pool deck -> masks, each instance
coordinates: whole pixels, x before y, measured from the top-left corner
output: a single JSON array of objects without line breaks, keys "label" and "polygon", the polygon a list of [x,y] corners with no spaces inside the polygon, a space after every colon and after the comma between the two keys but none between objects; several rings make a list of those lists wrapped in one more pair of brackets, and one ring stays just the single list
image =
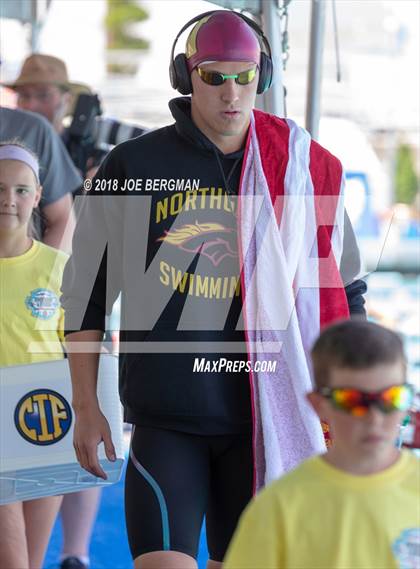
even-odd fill
[{"label": "pool deck", "polygon": [[[131,569],[133,565],[128,545],[125,528],[124,507],[124,489],[125,467],[119,483],[103,489],[100,507],[92,535],[90,553],[90,569]],[[59,518],[54,526],[44,564],[44,569],[57,569],[62,541],[61,522]],[[200,569],[204,569],[208,558],[204,528],[201,535],[198,560]]]}]

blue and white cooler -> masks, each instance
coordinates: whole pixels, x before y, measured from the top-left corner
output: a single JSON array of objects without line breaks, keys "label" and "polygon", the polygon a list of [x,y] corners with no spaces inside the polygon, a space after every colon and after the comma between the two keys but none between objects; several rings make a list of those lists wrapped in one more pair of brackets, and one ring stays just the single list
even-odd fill
[{"label": "blue and white cooler", "polygon": [[49,362],[0,368],[0,504],[78,491],[93,486],[105,486],[118,482],[123,468],[124,458],[122,410],[118,394],[118,357],[108,354],[101,354],[98,375],[98,397],[101,409],[110,425],[117,458],[113,463],[106,459],[103,442],[98,447],[99,462],[107,475],[107,481],[97,478],[81,468],[77,461],[73,445],[74,412],[71,406],[72,393],[68,359]]}]

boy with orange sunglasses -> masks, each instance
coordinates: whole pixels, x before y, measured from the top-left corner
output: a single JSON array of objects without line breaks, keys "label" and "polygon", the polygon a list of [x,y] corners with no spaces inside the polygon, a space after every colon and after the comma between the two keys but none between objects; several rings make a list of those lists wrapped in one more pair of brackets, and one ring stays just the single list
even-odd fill
[{"label": "boy with orange sunglasses", "polygon": [[242,517],[227,554],[224,569],[240,569],[262,567],[266,569],[301,568],[321,569],[415,568],[420,566],[420,484],[420,474],[416,457],[407,450],[401,452],[396,445],[399,427],[413,402],[414,390],[406,381],[406,364],[401,340],[394,332],[372,323],[361,321],[346,321],[327,328],[315,343],[312,354],[315,388],[307,397],[318,416],[329,421],[334,444],[326,454],[312,458],[264,490],[249,506]]}]

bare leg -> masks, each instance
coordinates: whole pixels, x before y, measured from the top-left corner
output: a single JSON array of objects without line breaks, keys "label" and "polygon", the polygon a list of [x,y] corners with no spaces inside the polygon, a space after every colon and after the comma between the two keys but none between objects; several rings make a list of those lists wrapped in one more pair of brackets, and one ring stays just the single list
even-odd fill
[{"label": "bare leg", "polygon": [[207,564],[206,569],[221,569],[222,567],[222,562],[220,562],[209,559],[207,562]]},{"label": "bare leg", "polygon": [[85,557],[89,557],[89,547],[91,535],[97,512],[102,489],[98,487],[94,487],[87,490],[72,493],[65,495],[63,501],[60,512],[62,520],[63,534],[64,538],[62,552],[63,557],[68,557],[72,556]]},{"label": "bare leg", "polygon": [[62,496],[52,496],[23,502],[23,509],[25,521],[29,561],[29,565],[30,569],[41,569],[53,526],[62,500]]},{"label": "bare leg", "polygon": [[135,559],[134,564],[135,569],[197,569],[197,563],[195,559],[188,555],[177,551],[157,551],[141,555]]},{"label": "bare leg", "polygon": [[29,561],[26,541],[25,522],[23,511],[23,502],[16,502],[14,503],[0,506],[0,567],[11,569],[29,569]]}]

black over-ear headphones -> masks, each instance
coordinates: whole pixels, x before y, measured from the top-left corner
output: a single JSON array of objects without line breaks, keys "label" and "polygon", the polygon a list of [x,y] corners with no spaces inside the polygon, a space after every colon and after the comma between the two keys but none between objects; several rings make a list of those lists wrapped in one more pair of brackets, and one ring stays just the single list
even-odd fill
[{"label": "black over-ear headphones", "polygon": [[[172,47],[169,71],[171,86],[185,96],[192,93],[192,84],[190,74],[187,63],[187,59],[184,53],[180,53],[174,58],[175,47],[180,36],[188,27],[205,17],[220,12],[220,10],[214,10],[200,14],[186,23],[179,32],[176,37]],[[273,66],[270,45],[262,30],[254,21],[240,13],[233,12],[238,16],[244,20],[257,34],[264,46],[266,54],[261,48],[259,68],[259,79],[256,93],[261,94],[268,90],[272,83],[273,75]]]}]

